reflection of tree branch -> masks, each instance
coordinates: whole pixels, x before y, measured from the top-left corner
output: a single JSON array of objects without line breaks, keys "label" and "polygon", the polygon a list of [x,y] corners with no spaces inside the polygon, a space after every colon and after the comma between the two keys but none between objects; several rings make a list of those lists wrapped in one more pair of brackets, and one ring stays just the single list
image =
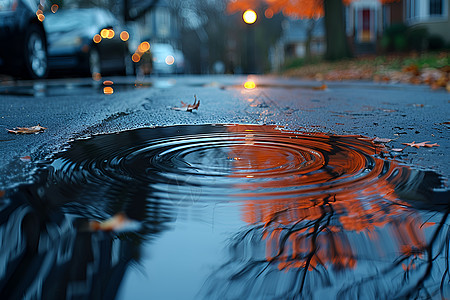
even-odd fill
[{"label": "reflection of tree branch", "polygon": [[[437,258],[433,257],[433,246],[443,227],[449,214],[450,210],[447,210],[443,216],[430,241],[427,247],[425,247],[427,254],[428,254],[427,258],[427,268],[425,272],[421,278],[417,281],[416,285],[406,292],[406,298],[410,298],[413,294],[417,294],[421,288],[425,288],[424,283],[426,279],[430,276],[433,265],[433,261]],[[443,277],[445,277],[445,272]],[[448,267],[448,260],[447,265]]]}]

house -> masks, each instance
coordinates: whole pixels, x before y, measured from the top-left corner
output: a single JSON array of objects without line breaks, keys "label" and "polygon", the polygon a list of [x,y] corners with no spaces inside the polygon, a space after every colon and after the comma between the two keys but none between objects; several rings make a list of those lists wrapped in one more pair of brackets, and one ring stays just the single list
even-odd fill
[{"label": "house", "polygon": [[376,52],[378,42],[385,29],[394,24],[404,23],[412,28],[419,27],[425,28],[428,32],[429,36],[436,36],[442,38],[446,43],[450,43],[450,18],[449,20],[450,11],[449,0],[408,0],[390,1],[383,4],[378,0],[361,0],[351,2],[346,8],[346,18],[347,34],[354,51],[357,54]]},{"label": "house", "polygon": [[413,27],[420,26],[426,28],[430,36],[439,36],[448,44],[450,44],[450,9],[449,0],[403,0],[404,18],[406,24]]},{"label": "house", "polygon": [[307,54],[308,32],[309,30],[311,34],[310,46],[311,56],[319,56],[324,54],[326,49],[325,36],[325,32],[323,18],[317,19],[298,19],[288,18],[282,22],[282,33],[280,38],[276,44],[269,50],[269,58],[272,70],[279,70],[286,60],[297,58],[304,58]]},{"label": "house", "polygon": [[375,53],[378,38],[381,36],[383,29],[383,8],[381,2],[378,0],[361,0],[357,1],[352,1],[346,8],[345,14],[346,16],[346,26],[347,36],[349,37],[349,41],[354,53],[358,54]]}]

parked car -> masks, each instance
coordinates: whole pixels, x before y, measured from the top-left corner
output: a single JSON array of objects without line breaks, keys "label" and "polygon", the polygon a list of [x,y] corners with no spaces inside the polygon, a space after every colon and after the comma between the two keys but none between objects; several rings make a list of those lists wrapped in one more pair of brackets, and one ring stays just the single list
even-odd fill
[{"label": "parked car", "polygon": [[132,65],[127,43],[129,36],[117,19],[109,12],[103,9],[97,8],[91,8],[87,9],[77,9],[59,10],[54,14],[49,14],[44,23],[48,38],[48,52],[49,68],[51,72],[68,72],[93,76],[98,76],[99,74],[114,73],[127,74],[127,67],[132,67]]},{"label": "parked car", "polygon": [[179,74],[184,74],[185,72],[185,58],[183,52],[180,50],[176,49],[174,53],[175,53],[175,57],[176,73]]},{"label": "parked car", "polygon": [[152,43],[150,49],[150,53],[152,54],[153,66],[153,73],[158,74],[174,74],[176,71],[175,57],[175,53],[174,49],[170,44],[156,43]]},{"label": "parked car", "polygon": [[47,74],[47,45],[46,34],[41,20],[44,18],[41,10],[39,10],[39,1],[29,0],[0,0],[0,73],[2,73],[34,79],[44,78]]}]

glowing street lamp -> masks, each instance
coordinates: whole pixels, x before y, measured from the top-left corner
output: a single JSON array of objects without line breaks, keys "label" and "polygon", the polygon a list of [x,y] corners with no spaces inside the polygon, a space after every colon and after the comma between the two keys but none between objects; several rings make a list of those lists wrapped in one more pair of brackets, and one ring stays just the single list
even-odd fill
[{"label": "glowing street lamp", "polygon": [[247,9],[243,14],[243,16],[242,16],[245,23],[250,24],[251,24],[255,23],[257,19],[257,15],[256,12],[250,9]]}]

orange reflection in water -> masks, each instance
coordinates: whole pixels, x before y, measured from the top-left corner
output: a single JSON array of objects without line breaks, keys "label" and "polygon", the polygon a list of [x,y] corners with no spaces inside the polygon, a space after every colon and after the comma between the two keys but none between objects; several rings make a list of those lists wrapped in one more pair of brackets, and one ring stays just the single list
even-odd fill
[{"label": "orange reflection in water", "polygon": [[[266,261],[277,264],[278,269],[303,268],[311,271],[319,267],[339,269],[352,269],[357,266],[358,258],[365,253],[360,253],[350,237],[362,234],[378,257],[386,257],[389,251],[402,254],[405,249],[415,249],[422,252],[426,244],[421,225],[421,218],[410,209],[408,204],[399,199],[396,193],[396,185],[408,169],[398,167],[397,162],[389,162],[388,168],[385,161],[373,156],[383,151],[383,147],[366,140],[358,139],[358,136],[335,136],[319,133],[309,135],[287,132],[280,134],[280,130],[273,126],[266,126],[262,132],[260,126],[248,125],[237,125],[228,127],[229,132],[242,133],[242,142],[232,146],[228,154],[233,166],[231,177],[246,178],[234,187],[244,191],[234,196],[247,199],[243,205],[242,219],[249,224],[263,224],[262,237],[266,244]],[[389,246],[394,249],[385,249],[378,243],[380,232],[388,232],[392,241]]]},{"label": "orange reflection in water", "polygon": [[103,93],[109,95],[114,93],[114,91],[112,87],[108,86],[103,88]]},{"label": "orange reflection in water", "polygon": [[244,84],[244,88],[247,89],[255,89],[256,87],[256,85],[254,81],[250,80],[246,81]]}]

